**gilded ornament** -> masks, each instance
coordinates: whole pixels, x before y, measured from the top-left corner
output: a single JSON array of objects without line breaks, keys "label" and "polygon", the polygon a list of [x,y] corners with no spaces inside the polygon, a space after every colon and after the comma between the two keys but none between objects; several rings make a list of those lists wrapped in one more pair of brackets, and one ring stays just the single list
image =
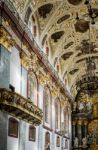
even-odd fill
[{"label": "gilded ornament", "polygon": [[2,44],[7,50],[11,51],[11,49],[13,46],[15,42],[10,36],[4,29],[5,28],[0,28],[0,44]]},{"label": "gilded ornament", "polygon": [[[1,97],[0,101],[0,105],[3,106],[2,109],[3,110],[11,114],[11,115],[16,116],[16,117],[21,119],[24,120],[24,115],[22,114],[25,114],[26,118],[25,116],[25,121],[38,125],[41,123],[42,119],[42,113],[41,109],[40,109],[34,105],[32,101],[30,100],[25,99],[25,98],[18,94],[14,92],[9,91],[6,89],[0,89],[0,93]],[[31,118],[29,121],[28,118]]]}]

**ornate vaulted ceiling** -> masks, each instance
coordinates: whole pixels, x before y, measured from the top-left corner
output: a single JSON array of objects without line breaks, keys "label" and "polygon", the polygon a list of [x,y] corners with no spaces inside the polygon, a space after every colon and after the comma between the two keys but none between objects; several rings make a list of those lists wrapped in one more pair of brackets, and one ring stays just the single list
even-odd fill
[{"label": "ornate vaulted ceiling", "polygon": [[[96,62],[96,67],[98,62],[98,8],[98,0],[92,0],[91,3],[93,10],[94,11],[96,16],[95,19],[95,24],[91,23],[91,21],[88,15],[87,5],[84,4],[86,0],[16,0],[18,1],[12,0],[12,1],[15,5],[16,8],[21,15],[22,19],[24,19],[27,8],[30,7],[32,11],[33,16],[36,21],[37,29],[37,35],[36,39],[42,49],[44,49],[48,44],[49,50],[49,59],[53,66],[55,67],[55,63],[59,65],[59,73],[60,77],[64,80],[71,91],[71,92],[75,92],[75,88],[74,87],[77,79],[81,78],[81,76],[85,74],[85,62],[86,57],[90,55],[94,57]],[[90,25],[90,33],[91,45],[91,49],[90,53],[88,52],[89,46],[89,23]],[[98,73],[97,67],[96,68],[96,73]]]}]

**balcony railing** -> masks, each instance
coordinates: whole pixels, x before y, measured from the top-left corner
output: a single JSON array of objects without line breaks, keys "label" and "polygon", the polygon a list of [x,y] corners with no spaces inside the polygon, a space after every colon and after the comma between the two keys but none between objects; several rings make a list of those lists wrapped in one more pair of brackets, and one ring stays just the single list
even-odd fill
[{"label": "balcony railing", "polygon": [[42,113],[41,109],[40,109],[36,106],[35,106],[31,100],[29,100],[14,92],[12,92],[6,89],[0,89],[0,110],[5,111],[12,115],[29,123],[31,123],[35,125],[37,125],[41,124],[42,118]]}]

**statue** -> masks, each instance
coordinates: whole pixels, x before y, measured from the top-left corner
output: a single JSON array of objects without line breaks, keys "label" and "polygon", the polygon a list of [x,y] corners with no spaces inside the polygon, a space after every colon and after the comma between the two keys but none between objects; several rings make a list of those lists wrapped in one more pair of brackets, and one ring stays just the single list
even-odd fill
[{"label": "statue", "polygon": [[76,111],[76,107],[77,105],[75,101],[73,104],[73,109],[74,113]]},{"label": "statue", "polygon": [[79,142],[77,137],[75,137],[74,143],[74,147],[76,147],[77,148],[79,143],[77,142]]},{"label": "statue", "polygon": [[87,138],[85,136],[82,140],[83,144],[83,148],[86,148],[87,146]]},{"label": "statue", "polygon": [[82,112],[84,110],[84,106],[83,102],[78,102],[78,108],[79,112]]},{"label": "statue", "polygon": [[88,101],[86,105],[87,111],[91,111],[92,105],[91,107],[91,102],[89,100],[89,103]]}]

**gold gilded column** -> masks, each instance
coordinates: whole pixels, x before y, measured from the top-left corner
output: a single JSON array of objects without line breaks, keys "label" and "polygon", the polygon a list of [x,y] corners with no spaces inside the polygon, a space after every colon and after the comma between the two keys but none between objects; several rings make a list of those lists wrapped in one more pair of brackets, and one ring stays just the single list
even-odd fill
[{"label": "gold gilded column", "polygon": [[88,121],[86,120],[84,120],[84,129],[82,130],[85,130],[81,132],[84,132],[84,137],[87,137],[88,132],[87,127],[88,129],[87,124],[88,126]]},{"label": "gold gilded column", "polygon": [[98,104],[96,103],[94,104],[93,105],[93,118],[97,118],[98,116]]},{"label": "gold gilded column", "polygon": [[82,119],[80,118],[77,122],[77,134],[79,142],[79,147],[82,147]]},{"label": "gold gilded column", "polygon": [[74,146],[74,143],[76,135],[76,121],[72,121],[72,146]]}]

